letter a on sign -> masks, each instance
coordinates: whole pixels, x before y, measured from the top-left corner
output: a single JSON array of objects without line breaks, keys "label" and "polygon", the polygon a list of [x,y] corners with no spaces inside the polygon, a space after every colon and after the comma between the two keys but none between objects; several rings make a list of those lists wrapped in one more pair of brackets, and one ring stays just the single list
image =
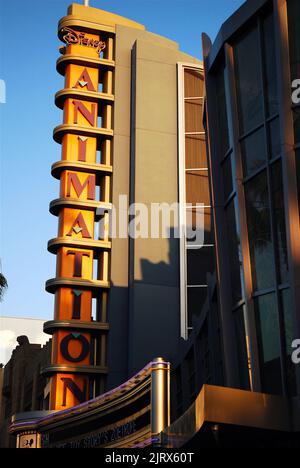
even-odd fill
[{"label": "letter a on sign", "polygon": [[82,88],[87,87],[88,91],[96,91],[93,85],[92,81],[88,72],[86,67],[77,81],[74,87],[74,88],[78,88],[78,87]]},{"label": "letter a on sign", "polygon": [[90,238],[92,237],[90,234],[86,224],[83,217],[82,213],[79,213],[77,217],[73,223],[68,233],[67,232],[67,236],[72,236],[73,232],[76,234],[77,234],[81,233],[83,238]]}]

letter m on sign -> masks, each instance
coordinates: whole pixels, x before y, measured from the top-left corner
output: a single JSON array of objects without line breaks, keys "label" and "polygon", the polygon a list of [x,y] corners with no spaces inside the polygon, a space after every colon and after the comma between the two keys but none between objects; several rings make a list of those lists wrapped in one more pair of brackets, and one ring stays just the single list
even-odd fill
[{"label": "letter m on sign", "polygon": [[80,388],[72,379],[68,378],[60,378],[63,383],[63,393],[62,406],[65,407],[67,406],[67,391],[69,390],[79,403],[83,403],[87,398],[87,383],[85,380],[83,390],[80,389]]},{"label": "letter m on sign", "polygon": [[95,188],[96,184],[95,175],[91,175],[87,177],[84,183],[81,183],[77,174],[69,172],[67,178],[67,197],[71,197],[71,186],[73,186],[77,196],[79,198],[82,193],[87,186],[87,198],[92,200],[95,199]]}]

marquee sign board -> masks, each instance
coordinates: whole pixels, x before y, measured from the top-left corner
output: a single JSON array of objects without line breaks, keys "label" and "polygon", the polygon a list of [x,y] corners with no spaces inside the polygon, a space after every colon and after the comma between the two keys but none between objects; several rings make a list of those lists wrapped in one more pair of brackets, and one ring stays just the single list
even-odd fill
[{"label": "marquee sign board", "polygon": [[[56,278],[48,281],[45,289],[55,295],[54,321],[45,324],[45,331],[53,335],[51,365],[43,370],[44,374],[51,378],[50,410],[59,410],[75,406],[88,400],[104,391],[105,379],[108,370],[106,366],[107,300],[109,289],[108,267],[110,246],[108,225],[101,239],[95,236],[95,216],[97,208],[101,205],[110,203],[111,161],[112,136],[113,75],[112,68],[114,33],[101,32],[101,25],[92,31],[76,24],[70,28],[67,17],[60,22],[59,36],[66,45],[63,52],[67,64],[62,71],[65,81],[65,88],[57,94],[63,97],[55,102],[63,109],[63,124],[54,129],[54,139],[62,145],[62,157],[63,169],[57,173],[53,170],[53,175],[60,179],[60,196],[50,204],[50,211],[58,217],[58,237],[50,241],[48,249],[57,255]],[[98,90],[102,83],[101,94]],[[100,191],[100,198],[96,196]]]},{"label": "marquee sign board", "polygon": [[141,371],[121,386],[87,402],[66,410],[44,414],[38,419],[36,412],[32,420],[28,413],[28,420],[23,421],[24,415],[16,416],[10,428],[10,432],[18,435],[19,442],[19,448],[32,448],[36,446],[38,440],[40,448],[125,448],[144,447],[152,444],[157,444],[162,430],[170,424],[170,394],[169,390],[170,365],[160,357],[151,362]]}]

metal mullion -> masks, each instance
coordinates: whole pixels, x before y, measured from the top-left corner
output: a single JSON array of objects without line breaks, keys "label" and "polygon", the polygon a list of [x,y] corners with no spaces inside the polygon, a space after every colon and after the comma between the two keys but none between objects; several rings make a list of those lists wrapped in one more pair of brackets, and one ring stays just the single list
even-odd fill
[{"label": "metal mullion", "polygon": [[255,298],[275,293],[276,289],[275,287],[270,287],[272,288],[268,288],[255,291],[252,293],[252,297]]},{"label": "metal mullion", "polygon": [[185,149],[185,115],[184,94],[185,66],[179,63],[177,67],[178,79],[178,131],[179,165],[179,193],[180,211],[179,215],[180,231],[180,309],[180,329],[181,337],[186,340],[188,339],[188,319],[187,292],[187,264],[186,241],[186,212],[185,208],[186,202],[185,161],[186,160]]},{"label": "metal mullion", "polygon": [[262,121],[260,124],[239,136],[239,141],[241,142],[247,138],[255,133],[263,127],[265,126],[265,121]]},{"label": "metal mullion", "polygon": [[258,175],[267,169],[267,162],[262,166],[260,167],[255,171],[249,175],[245,177],[243,177],[242,181],[243,185],[245,185],[253,179]]},{"label": "metal mullion", "polygon": [[236,195],[237,195],[236,190],[233,190],[230,194],[226,200],[224,204],[224,209],[226,210],[232,201],[233,200],[235,199]]},{"label": "metal mullion", "polygon": [[191,168],[187,168],[186,167],[185,172],[193,172],[208,171],[208,167],[192,167]]},{"label": "metal mullion", "polygon": [[275,164],[277,162],[282,159],[282,158],[281,154],[278,155],[269,160],[269,165],[271,166]]},{"label": "metal mullion", "polygon": [[278,287],[279,291],[283,291],[287,289],[291,289],[291,288],[290,284],[286,283],[285,283],[278,285]]},{"label": "metal mullion", "polygon": [[267,123],[271,123],[272,121],[277,119],[279,117],[279,113],[277,111],[277,113],[269,117],[265,117],[267,118],[265,119]]},{"label": "metal mullion", "polygon": [[240,308],[245,306],[245,300],[241,299],[243,300],[241,300],[238,302],[236,304],[233,308],[232,311],[234,313],[240,309]]},{"label": "metal mullion", "polygon": [[[278,118],[279,114],[278,111],[277,113],[272,115],[268,117],[265,115],[264,121],[255,127],[252,128],[246,132],[239,136],[240,140],[241,141],[250,136],[262,128],[265,124],[265,122],[269,123]],[[299,104],[295,106],[300,108],[300,104]]]},{"label": "metal mullion", "polygon": [[226,161],[231,155],[233,151],[233,149],[231,146],[226,152],[224,156],[223,156],[221,160],[220,158],[220,165],[224,164]]},{"label": "metal mullion", "polygon": [[221,161],[220,160],[220,164],[222,167],[231,155],[233,151],[233,150],[231,147],[225,154],[225,155]]},{"label": "metal mullion", "polygon": [[195,289],[199,288],[197,289],[207,289],[208,287],[208,285],[202,284],[197,284],[195,285],[189,284],[188,283],[187,288]]},{"label": "metal mullion", "polygon": [[[193,205],[186,208],[186,210],[188,210],[200,208],[199,206]],[[203,205],[205,206],[201,206],[201,208],[206,209],[204,208],[210,209],[213,207],[210,205]]]},{"label": "metal mullion", "polygon": [[[190,250],[199,249],[200,246],[199,245],[195,245],[187,244],[187,250]],[[210,248],[214,247],[214,244],[204,244],[200,247],[203,248]]]}]

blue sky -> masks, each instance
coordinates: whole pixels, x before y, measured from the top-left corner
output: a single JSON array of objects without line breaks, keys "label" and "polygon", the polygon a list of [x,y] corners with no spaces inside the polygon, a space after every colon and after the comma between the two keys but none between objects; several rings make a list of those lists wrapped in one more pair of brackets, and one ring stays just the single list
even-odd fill
[{"label": "blue sky", "polygon": [[[52,141],[52,129],[62,121],[62,113],[54,106],[54,93],[63,87],[63,78],[56,73],[55,64],[58,57],[57,21],[66,14],[70,0],[0,0],[0,78],[6,82],[6,104],[0,104],[1,206],[1,245],[0,253],[3,272],[9,281],[9,288],[1,305],[1,315],[35,317],[50,319],[53,314],[53,297],[44,290],[44,282],[55,275],[55,257],[47,252],[47,241],[57,235],[57,219],[48,213],[49,202],[58,196],[59,184],[50,174],[51,164],[60,159],[60,146]],[[90,0],[90,5],[122,15],[144,24],[149,31],[163,35],[180,43],[180,49],[201,59],[201,31],[206,32],[214,39],[222,23],[244,2],[240,0]]]}]

